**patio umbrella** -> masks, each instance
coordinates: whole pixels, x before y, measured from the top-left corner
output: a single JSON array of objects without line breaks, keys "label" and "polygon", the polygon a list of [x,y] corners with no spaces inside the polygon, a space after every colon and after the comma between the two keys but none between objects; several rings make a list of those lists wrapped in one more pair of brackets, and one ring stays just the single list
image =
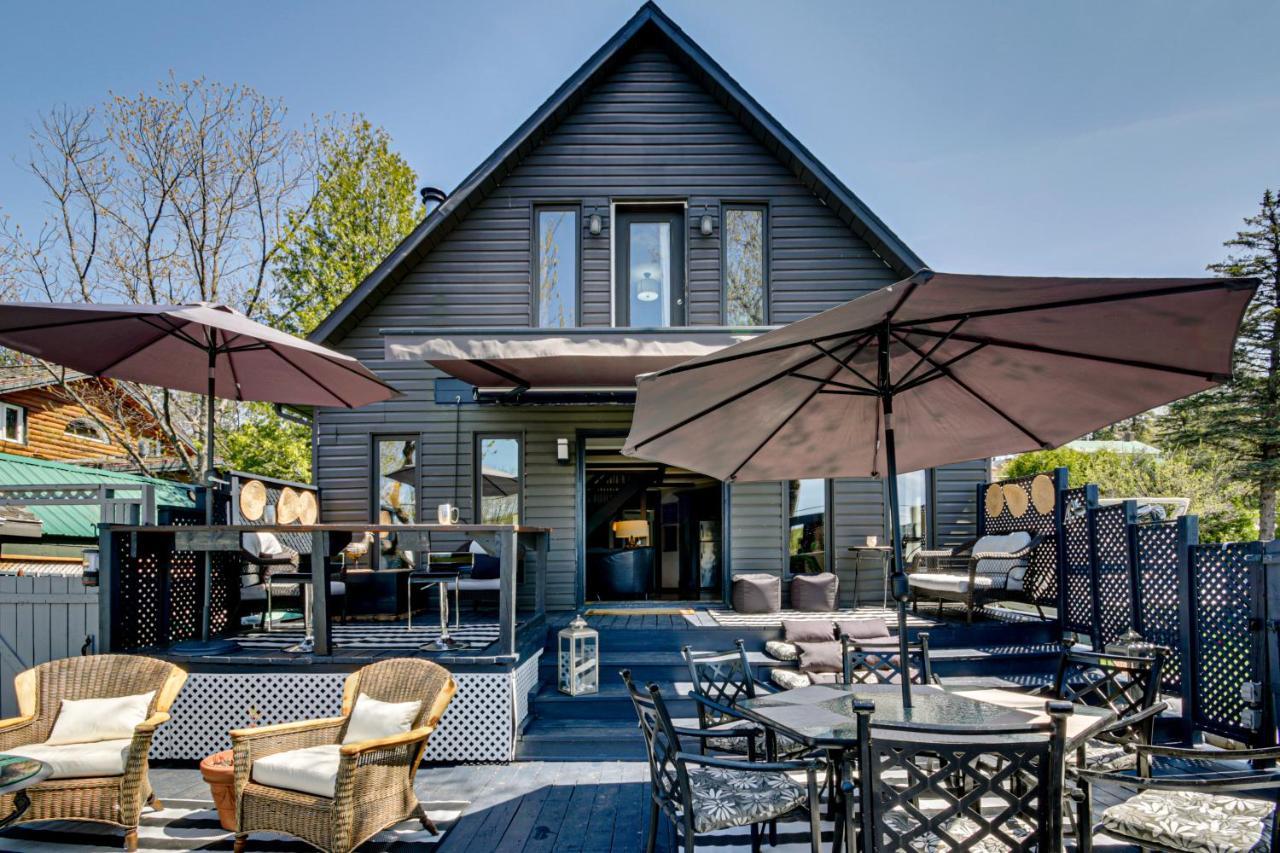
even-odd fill
[{"label": "patio umbrella", "polygon": [[[638,399],[625,454],[690,468],[729,482],[872,476],[887,479],[901,654],[905,662],[907,580],[904,572],[896,474],[994,455],[1055,447],[1088,432],[1229,380],[1235,333],[1258,281],[1247,278],[1151,279],[1004,277],[923,272],[837,307],[714,353],[638,378]],[[911,700],[904,680],[903,701]]]},{"label": "patio umbrella", "polygon": [[[353,358],[255,322],[226,305],[206,303],[175,305],[0,303],[0,345],[89,374],[240,401],[264,401],[282,404],[353,408],[391,398],[398,393]],[[207,551],[202,584],[205,604],[200,641],[187,651],[210,653],[235,645],[209,641],[210,563]],[[214,407],[211,399],[207,405],[206,440],[209,450],[205,484],[213,486],[212,455],[215,433]],[[212,499],[206,501],[206,523],[212,524]]]}]

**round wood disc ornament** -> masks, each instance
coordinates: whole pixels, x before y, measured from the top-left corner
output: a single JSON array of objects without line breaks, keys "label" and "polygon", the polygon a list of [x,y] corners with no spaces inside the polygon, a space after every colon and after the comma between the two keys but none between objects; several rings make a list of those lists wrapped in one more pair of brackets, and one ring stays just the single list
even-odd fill
[{"label": "round wood disc ornament", "polygon": [[299,494],[293,489],[287,486],[282,489],[277,502],[276,524],[291,524],[299,519]]},{"label": "round wood disc ornament", "polygon": [[298,518],[302,525],[311,525],[316,523],[318,516],[318,507],[314,491],[309,490],[301,490],[297,492],[298,498]]},{"label": "round wood disc ornament", "polygon": [[1053,481],[1048,475],[1040,474],[1035,477],[1031,484],[1031,501],[1037,511],[1043,515],[1047,515],[1053,511],[1055,505],[1056,497]]},{"label": "round wood disc ornament", "polygon": [[1022,517],[1027,511],[1029,504],[1028,492],[1020,485],[1014,484],[1006,484],[1003,488],[1004,501],[1011,515],[1016,518]]},{"label": "round wood disc ornament", "polygon": [[239,507],[241,516],[248,521],[257,521],[262,517],[267,501],[267,492],[263,483],[258,480],[250,480],[241,484],[239,494]]},{"label": "round wood disc ornament", "polygon": [[1004,495],[1000,485],[993,483],[988,486],[985,493],[985,509],[988,517],[993,518],[999,515],[1003,510],[1005,503]]}]

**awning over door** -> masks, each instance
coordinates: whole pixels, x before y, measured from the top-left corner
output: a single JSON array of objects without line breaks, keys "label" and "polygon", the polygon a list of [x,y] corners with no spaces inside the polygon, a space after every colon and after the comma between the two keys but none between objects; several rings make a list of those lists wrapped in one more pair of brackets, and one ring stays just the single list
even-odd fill
[{"label": "awning over door", "polygon": [[484,390],[584,391],[635,391],[635,376],[669,367],[756,336],[766,329],[732,329],[716,327],[662,329],[576,329],[572,330],[514,329],[383,330],[386,360],[423,360],[454,377]]}]

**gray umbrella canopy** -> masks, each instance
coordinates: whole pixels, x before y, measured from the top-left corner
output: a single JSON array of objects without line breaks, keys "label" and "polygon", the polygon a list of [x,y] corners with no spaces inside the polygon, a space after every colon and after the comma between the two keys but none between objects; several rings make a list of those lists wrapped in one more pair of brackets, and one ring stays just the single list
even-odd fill
[{"label": "gray umbrella canopy", "polygon": [[[909,471],[989,456],[1057,446],[1088,432],[1211,387],[1230,377],[1236,328],[1257,285],[1253,279],[1087,279],[978,276],[925,272],[804,320],[666,370],[639,377],[636,411],[624,453],[693,469],[724,480],[751,481],[884,475],[887,469],[883,398],[891,396],[899,471]],[[887,350],[887,378],[879,372]]]},{"label": "gray umbrella canopy", "polygon": [[[999,454],[1055,447],[1088,432],[1214,386],[1230,378],[1235,337],[1244,312],[1259,283],[1254,279],[1131,279],[998,277],[925,272],[814,316],[706,356],[639,378],[637,406],[623,453],[692,469],[728,481],[878,476],[887,479],[901,660],[907,662],[906,600],[910,591],[904,573],[896,474]],[[907,678],[902,678],[903,705],[912,704]]]}]

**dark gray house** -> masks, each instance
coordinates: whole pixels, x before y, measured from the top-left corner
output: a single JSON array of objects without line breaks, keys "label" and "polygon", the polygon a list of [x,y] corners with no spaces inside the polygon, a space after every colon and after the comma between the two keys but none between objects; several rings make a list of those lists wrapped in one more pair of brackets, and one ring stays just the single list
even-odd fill
[{"label": "dark gray house", "polygon": [[[316,413],[315,471],[328,521],[435,521],[439,504],[456,505],[463,521],[521,521],[554,528],[547,593],[549,608],[568,609],[598,597],[720,600],[734,571],[785,573],[829,566],[841,575],[841,600],[880,600],[880,566],[858,562],[848,547],[888,532],[883,483],[851,480],[726,485],[703,476],[625,458],[618,453],[631,418],[635,376],[828,308],[910,275],[924,264],[891,230],[653,4],[647,4],[446,198],[314,334],[313,339],[356,356],[404,394],[400,399],[354,411]],[[973,529],[975,484],[986,478],[987,462],[980,461],[904,476],[904,517],[917,541],[944,543],[964,538]],[[609,563],[627,545],[647,547],[644,572],[619,580]]]}]

